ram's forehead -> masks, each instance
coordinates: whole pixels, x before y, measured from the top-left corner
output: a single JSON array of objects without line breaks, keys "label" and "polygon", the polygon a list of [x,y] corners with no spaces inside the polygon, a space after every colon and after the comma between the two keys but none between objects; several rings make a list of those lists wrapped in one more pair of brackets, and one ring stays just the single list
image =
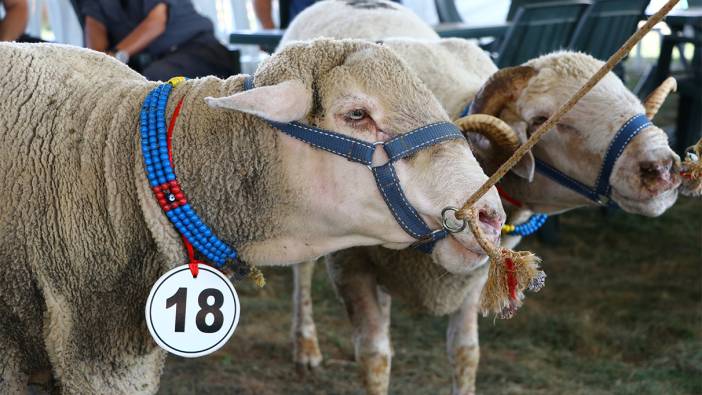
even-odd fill
[{"label": "ram's forehead", "polygon": [[[603,62],[583,53],[564,51],[561,51],[545,55],[530,61],[526,64],[536,69],[538,73],[530,83],[527,92],[531,95],[545,95],[555,99],[552,94],[557,96],[574,94],[588,79],[596,73],[603,64]],[[608,111],[614,108],[625,108],[632,111],[640,111],[641,103],[626,87],[614,73],[610,72],[579,101],[576,107],[588,107],[594,110]]]},{"label": "ram's forehead", "polygon": [[371,69],[383,72],[378,77],[390,77],[397,74],[399,71],[406,72],[408,68],[395,52],[382,45],[373,45],[361,48],[349,54],[344,63],[345,66],[363,69]]},{"label": "ram's forehead", "polygon": [[560,51],[541,56],[526,63],[526,65],[533,67],[538,70],[549,68],[557,75],[561,77],[582,78],[588,78],[596,73],[603,63],[603,62],[587,54],[577,52]]}]

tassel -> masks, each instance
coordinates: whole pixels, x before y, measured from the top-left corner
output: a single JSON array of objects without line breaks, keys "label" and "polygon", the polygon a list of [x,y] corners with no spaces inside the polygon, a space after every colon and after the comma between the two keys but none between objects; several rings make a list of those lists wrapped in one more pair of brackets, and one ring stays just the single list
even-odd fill
[{"label": "tassel", "polygon": [[682,182],[680,187],[680,191],[683,195],[697,197],[702,196],[702,139],[697,144],[687,149],[687,153],[681,165],[681,170]]},{"label": "tassel", "polygon": [[262,288],[265,286],[266,282],[265,278],[262,272],[257,267],[253,266],[252,265],[249,275],[249,279],[253,281],[258,288]]},{"label": "tassel", "polygon": [[516,252],[503,247],[496,248],[485,238],[478,224],[478,214],[473,208],[468,218],[468,223],[478,242],[488,255],[489,259],[489,269],[487,282],[482,291],[481,298],[481,311],[484,316],[494,312],[500,319],[508,319],[513,317],[521,306],[525,289],[537,293],[545,284],[546,274],[539,268],[540,258],[528,251]]},{"label": "tassel", "polygon": [[511,319],[521,305],[524,298],[524,290],[537,292],[544,286],[546,275],[539,267],[540,259],[532,253],[527,251],[516,252],[505,248],[500,248],[498,254],[490,259],[490,266],[487,282],[483,289],[481,296],[481,310],[484,316],[492,312],[497,314],[500,319]]}]

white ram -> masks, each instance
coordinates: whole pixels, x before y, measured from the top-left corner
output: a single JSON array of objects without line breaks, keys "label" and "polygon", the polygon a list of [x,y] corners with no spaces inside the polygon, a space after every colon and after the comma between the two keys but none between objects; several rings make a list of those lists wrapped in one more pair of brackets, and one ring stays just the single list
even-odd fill
[{"label": "white ram", "polygon": [[[156,393],[165,355],[150,338],[145,326],[143,308],[151,286],[161,274],[186,261],[180,238],[154,198],[146,178],[139,136],[139,111],[148,92],[157,86],[108,56],[88,50],[54,45],[0,44],[0,201],[0,245],[0,393],[25,393],[27,382],[52,377],[61,393]],[[193,208],[223,241],[238,248],[244,259],[254,265],[290,264],[352,246],[381,244],[405,247],[414,241],[395,223],[367,168],[277,132],[266,120],[285,122],[297,120],[370,142],[385,139],[433,122],[449,121],[441,105],[395,54],[383,46],[356,40],[320,40],[290,46],[265,62],[255,74],[256,88],[243,92],[243,75],[223,80],[211,77],[183,82],[174,89],[166,110],[170,115],[181,98],[184,106],[173,133],[173,157],[177,174]],[[396,163],[400,181],[411,203],[435,226],[439,221],[441,208],[464,201],[486,178],[463,138],[439,144]],[[439,243],[450,247],[459,241],[477,252],[462,257],[468,265],[486,260],[467,231]],[[500,224],[505,216],[494,190],[480,203]]]}]

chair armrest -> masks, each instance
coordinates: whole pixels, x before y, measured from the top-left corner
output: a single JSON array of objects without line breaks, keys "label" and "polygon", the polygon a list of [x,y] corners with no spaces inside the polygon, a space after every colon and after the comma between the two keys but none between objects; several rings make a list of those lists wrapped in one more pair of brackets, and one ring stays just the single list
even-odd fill
[{"label": "chair armrest", "polygon": [[278,29],[272,29],[268,30],[237,30],[230,34],[230,44],[249,45],[258,45],[268,47],[276,47],[279,43],[285,31]]},{"label": "chair armrest", "polygon": [[487,37],[500,37],[504,35],[511,25],[507,24],[493,25],[475,27],[468,26],[464,24],[447,24],[434,25],[434,30],[438,33],[440,37],[456,37],[460,38],[473,39]]}]

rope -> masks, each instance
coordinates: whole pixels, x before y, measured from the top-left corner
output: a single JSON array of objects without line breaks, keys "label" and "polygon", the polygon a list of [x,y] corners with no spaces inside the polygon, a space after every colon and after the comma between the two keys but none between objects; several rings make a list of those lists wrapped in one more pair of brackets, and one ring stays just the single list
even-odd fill
[{"label": "rope", "polygon": [[521,145],[507,161],[468,199],[464,205],[456,214],[457,219],[467,219],[470,214],[471,207],[493,187],[542,137],[546,133],[553,128],[562,117],[609,72],[614,68],[653,27],[662,20],[680,0],[669,0],[661,9],[648,19],[648,21],[631,36],[587,82],[540,127],[532,135],[525,144]]}]

